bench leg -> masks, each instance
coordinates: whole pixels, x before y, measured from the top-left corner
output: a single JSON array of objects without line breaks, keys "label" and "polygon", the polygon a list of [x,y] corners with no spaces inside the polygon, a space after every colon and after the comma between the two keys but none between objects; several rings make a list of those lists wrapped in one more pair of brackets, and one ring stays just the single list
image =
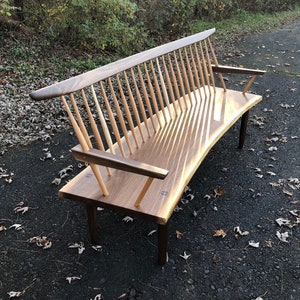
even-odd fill
[{"label": "bench leg", "polygon": [[158,262],[160,265],[164,265],[167,261],[167,257],[168,239],[168,223],[164,225],[162,225],[158,224]]},{"label": "bench leg", "polygon": [[91,243],[94,244],[98,244],[99,242],[98,227],[97,208],[96,206],[91,205],[87,204],[86,206],[88,221],[88,225]]},{"label": "bench leg", "polygon": [[242,115],[241,122],[240,134],[239,141],[239,148],[242,149],[244,144],[246,134],[247,126],[249,115],[249,111],[248,111]]}]

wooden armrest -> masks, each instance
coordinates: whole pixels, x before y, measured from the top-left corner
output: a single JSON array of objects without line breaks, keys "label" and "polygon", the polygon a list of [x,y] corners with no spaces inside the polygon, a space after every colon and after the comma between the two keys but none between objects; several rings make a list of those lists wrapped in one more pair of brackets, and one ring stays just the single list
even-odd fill
[{"label": "wooden armrest", "polygon": [[86,152],[82,150],[80,145],[73,147],[72,152],[76,160],[78,160],[94,164],[102,165],[104,166],[135,173],[159,179],[164,179],[170,171],[155,166],[143,163],[106,152],[98,150],[93,148]]},{"label": "wooden armrest", "polygon": [[267,71],[251,69],[237,67],[225,66],[218,66],[212,65],[212,68],[214,72],[225,73],[230,73],[247,74],[258,75],[262,75]]}]

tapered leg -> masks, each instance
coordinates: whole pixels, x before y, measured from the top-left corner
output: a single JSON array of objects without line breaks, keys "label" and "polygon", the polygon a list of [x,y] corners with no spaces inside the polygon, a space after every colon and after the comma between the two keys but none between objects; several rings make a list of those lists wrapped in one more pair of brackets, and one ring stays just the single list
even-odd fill
[{"label": "tapered leg", "polygon": [[239,148],[242,149],[244,144],[246,134],[247,126],[249,115],[249,111],[245,112],[247,113],[244,113],[241,119],[240,138],[239,136]]},{"label": "tapered leg", "polygon": [[158,224],[158,262],[160,265],[164,265],[167,261],[167,257],[168,239],[168,223],[164,225],[162,225]]},{"label": "tapered leg", "polygon": [[86,206],[88,221],[88,225],[91,242],[93,244],[98,244],[99,240],[98,229],[98,224],[97,211],[97,207],[92,205],[87,204]]}]

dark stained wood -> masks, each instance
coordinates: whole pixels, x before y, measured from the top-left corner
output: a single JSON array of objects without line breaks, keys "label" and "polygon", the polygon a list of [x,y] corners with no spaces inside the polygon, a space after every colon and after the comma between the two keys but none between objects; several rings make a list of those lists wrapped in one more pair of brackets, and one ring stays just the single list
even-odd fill
[{"label": "dark stained wood", "polygon": [[130,172],[147,176],[160,179],[164,179],[167,175],[169,171],[152,165],[126,158],[96,149],[91,149],[86,152],[82,150],[80,145],[72,148],[72,152],[76,160],[100,165]]},{"label": "dark stained wood", "polygon": [[235,67],[225,66],[217,65],[219,66],[212,65],[212,68],[214,72],[227,73],[247,74],[258,75],[262,75],[267,71],[252,69]]},{"label": "dark stained wood", "polygon": [[168,256],[167,252],[168,248],[168,223],[164,225],[162,225],[158,224],[158,261],[159,265],[164,265],[167,261]]}]

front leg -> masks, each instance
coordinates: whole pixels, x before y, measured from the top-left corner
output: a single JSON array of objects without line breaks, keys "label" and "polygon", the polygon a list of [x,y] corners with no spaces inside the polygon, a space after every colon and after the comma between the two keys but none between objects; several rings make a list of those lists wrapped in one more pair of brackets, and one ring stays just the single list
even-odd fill
[{"label": "front leg", "polygon": [[239,148],[242,149],[244,144],[246,134],[247,126],[249,115],[249,111],[248,111],[242,115],[241,122],[240,134],[239,141]]},{"label": "front leg", "polygon": [[94,244],[98,244],[99,240],[98,224],[97,211],[97,207],[93,205],[87,204],[86,205],[87,215],[88,221],[88,225],[91,243]]},{"label": "front leg", "polygon": [[168,223],[164,225],[158,224],[158,262],[160,265],[164,265],[167,261],[167,257],[168,239]]}]

